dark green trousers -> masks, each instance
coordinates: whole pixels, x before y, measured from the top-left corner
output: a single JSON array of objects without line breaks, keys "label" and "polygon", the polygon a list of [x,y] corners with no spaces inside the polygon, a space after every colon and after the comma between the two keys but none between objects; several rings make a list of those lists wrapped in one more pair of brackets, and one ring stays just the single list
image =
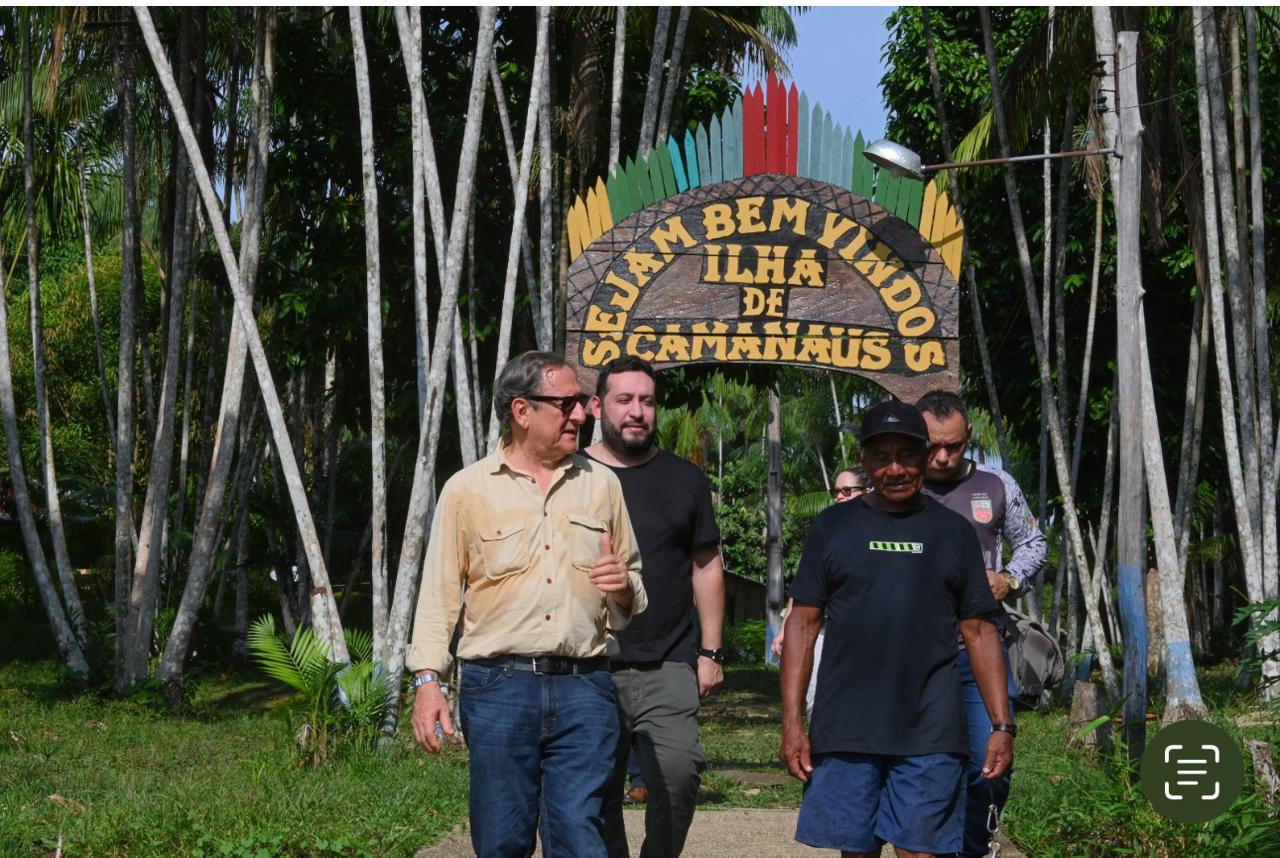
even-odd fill
[{"label": "dark green trousers", "polygon": [[645,836],[639,858],[676,858],[682,851],[693,815],[705,759],[696,723],[699,704],[697,677],[693,667],[683,662],[663,662],[654,667],[614,670],[613,675],[621,729],[613,776],[606,793],[603,812],[610,858],[630,858],[621,810],[628,754],[634,738],[639,765],[648,794],[645,819]]}]

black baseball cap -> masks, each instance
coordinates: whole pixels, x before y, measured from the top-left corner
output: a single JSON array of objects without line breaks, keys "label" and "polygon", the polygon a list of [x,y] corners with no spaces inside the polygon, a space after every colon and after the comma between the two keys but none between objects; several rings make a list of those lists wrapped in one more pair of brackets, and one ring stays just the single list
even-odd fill
[{"label": "black baseball cap", "polygon": [[921,412],[915,406],[907,404],[895,399],[891,399],[880,403],[870,408],[863,416],[859,434],[859,443],[864,444],[872,437],[887,434],[896,434],[918,439],[927,445],[929,441],[928,430]]}]

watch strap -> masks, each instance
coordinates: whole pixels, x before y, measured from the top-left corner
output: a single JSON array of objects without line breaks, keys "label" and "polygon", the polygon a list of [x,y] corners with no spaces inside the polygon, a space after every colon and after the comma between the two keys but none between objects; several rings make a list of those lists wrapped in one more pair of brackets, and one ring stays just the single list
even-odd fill
[{"label": "watch strap", "polygon": [[991,727],[992,733],[1003,732],[1010,734],[1011,737],[1016,737],[1017,733],[1017,728],[1015,724],[1011,723],[993,723]]},{"label": "watch strap", "polygon": [[439,674],[434,671],[427,671],[417,675],[411,680],[410,685],[411,690],[415,690],[426,684],[434,682],[439,684]]},{"label": "watch strap", "polygon": [[707,657],[719,664],[723,664],[725,660],[725,650],[722,648],[710,649],[699,647],[696,653],[701,657]]}]

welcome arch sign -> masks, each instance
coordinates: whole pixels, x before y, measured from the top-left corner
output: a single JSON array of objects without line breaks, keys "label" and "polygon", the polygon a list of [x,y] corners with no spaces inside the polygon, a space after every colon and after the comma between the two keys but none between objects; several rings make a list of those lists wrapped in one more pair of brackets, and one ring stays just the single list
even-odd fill
[{"label": "welcome arch sign", "polygon": [[937,184],[892,178],[862,157],[863,136],[833,123],[829,114],[771,75],[711,122],[624,164],[576,200],[567,215],[571,256],[566,309],[566,355],[590,375],[616,356],[633,355],[651,361],[657,369],[708,362],[758,363],[838,370],[865,376],[902,400],[912,400],[933,387],[956,388],[958,378],[958,272],[964,230],[957,213]]}]

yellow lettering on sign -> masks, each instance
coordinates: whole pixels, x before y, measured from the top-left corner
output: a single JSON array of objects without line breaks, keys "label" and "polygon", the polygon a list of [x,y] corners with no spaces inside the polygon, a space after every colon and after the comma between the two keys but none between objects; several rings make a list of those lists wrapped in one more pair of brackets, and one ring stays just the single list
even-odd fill
[{"label": "yellow lettering on sign", "polygon": [[834,249],[835,243],[846,233],[857,226],[856,222],[836,212],[827,212],[822,232],[816,241],[821,245],[829,249]]},{"label": "yellow lettering on sign", "polygon": [[743,307],[741,315],[749,317],[767,315],[780,318],[784,317],[782,305],[785,297],[785,290],[778,288],[766,290],[755,287],[747,287],[742,290]]},{"label": "yellow lettering on sign", "polygon": [[797,358],[799,362],[829,364],[831,361],[831,341],[823,335],[825,326],[821,324],[810,324],[801,344]]},{"label": "yellow lettering on sign", "polygon": [[896,313],[900,313],[918,304],[922,296],[918,281],[910,275],[904,273],[904,275],[880,291],[881,297],[888,309]]},{"label": "yellow lettering on sign", "polygon": [[778,285],[784,284],[786,280],[784,273],[784,264],[786,260],[787,246],[775,246],[757,245],[754,246],[758,259],[754,282],[758,284],[767,283]]},{"label": "yellow lettering on sign", "polygon": [[705,270],[702,278],[704,282],[715,283],[721,282],[720,265],[720,254],[722,249],[720,245],[714,244],[706,244],[705,247],[706,252],[704,257],[705,261]]},{"label": "yellow lettering on sign", "polygon": [[859,228],[856,233],[852,236],[849,242],[838,251],[839,256],[846,261],[853,261],[856,254],[865,246],[870,234],[868,230],[864,228]]},{"label": "yellow lettering on sign", "polygon": [[862,338],[863,355],[859,368],[870,371],[884,370],[890,364],[891,358],[889,347],[889,339],[887,335],[880,333],[874,333]]},{"label": "yellow lettering on sign", "polygon": [[671,262],[676,253],[672,250],[672,244],[677,241],[686,249],[697,246],[696,241],[684,226],[680,216],[675,216],[667,219],[662,226],[654,229],[649,236],[667,263]]},{"label": "yellow lettering on sign", "polygon": [[755,280],[751,270],[743,270],[739,267],[740,259],[741,245],[731,244],[726,244],[726,269],[724,277],[726,282],[740,284],[753,284]]},{"label": "yellow lettering on sign", "polygon": [[771,322],[764,324],[763,328],[766,335],[764,346],[765,360],[791,362],[795,360],[797,343],[795,338],[799,328],[799,323],[793,322],[785,323],[785,331],[783,323]]},{"label": "yellow lettering on sign", "polygon": [[904,344],[904,358],[907,365],[912,371],[921,372],[928,370],[932,366],[945,366],[945,353],[942,344],[936,341],[929,341],[922,344],[908,343]]},{"label": "yellow lettering on sign", "polygon": [[751,323],[747,322],[738,323],[736,334],[732,339],[732,346],[730,350],[728,360],[735,361],[744,359],[758,361],[762,359],[760,338],[753,335],[753,329]]},{"label": "yellow lettering on sign", "polygon": [[905,337],[917,338],[922,336],[932,329],[936,321],[936,317],[932,310],[927,307],[919,306],[910,309],[898,317],[897,324],[898,332]]},{"label": "yellow lettering on sign", "polygon": [[650,279],[648,275],[662,270],[665,264],[651,253],[635,251],[627,251],[623,256],[627,264],[629,273],[636,278],[637,285],[642,287],[648,283]]},{"label": "yellow lettering on sign", "polygon": [[760,219],[761,208],[764,202],[764,196],[738,198],[736,201],[737,207],[738,231],[743,234],[753,234],[765,232],[765,225]]},{"label": "yellow lettering on sign", "polygon": [[606,273],[605,282],[618,290],[611,298],[609,304],[625,311],[629,311],[634,305],[639,295],[640,287],[623,279],[613,271]]},{"label": "yellow lettering on sign", "polygon": [[810,201],[802,199],[790,199],[774,198],[769,228],[770,233],[779,231],[784,220],[791,222],[793,234],[804,235],[807,222],[807,217],[810,206]]},{"label": "yellow lettering on sign", "polygon": [[646,342],[651,343],[656,342],[656,338],[651,327],[638,324],[627,339],[626,354],[650,361],[655,360],[655,353],[649,349],[642,350],[641,343]]},{"label": "yellow lettering on sign", "polygon": [[583,364],[590,367],[600,366],[620,356],[621,350],[616,342],[609,340],[597,340],[593,338],[589,338],[584,341],[583,350]]},{"label": "yellow lettering on sign", "polygon": [[667,333],[660,338],[660,347],[656,360],[660,362],[686,362],[690,361],[689,352],[689,340],[680,333],[679,323],[667,325]]},{"label": "yellow lettering on sign", "polygon": [[733,235],[735,231],[735,223],[733,218],[732,211],[728,205],[723,203],[713,203],[703,208],[703,222],[706,238],[709,241],[728,237]]},{"label": "yellow lettering on sign", "polygon": [[709,324],[705,322],[693,323],[692,328],[694,333],[692,347],[692,360],[700,360],[705,350],[713,350],[713,360],[720,361],[726,360],[726,339],[725,334],[730,329],[727,323],[717,321]]},{"label": "yellow lettering on sign", "polygon": [[801,256],[795,263],[790,277],[787,281],[787,285],[798,286],[802,285],[821,288],[825,286],[823,269],[821,264],[816,258],[816,250],[811,248],[801,249]]},{"label": "yellow lettering on sign", "polygon": [[600,332],[615,331],[621,331],[625,326],[628,315],[626,312],[606,313],[597,306],[593,305],[588,308],[583,330]]},{"label": "yellow lettering on sign", "polygon": [[853,267],[866,277],[878,289],[888,277],[900,270],[899,261],[893,256],[892,251],[887,244],[880,242],[866,255],[853,261]]},{"label": "yellow lettering on sign", "polygon": [[858,329],[850,329],[845,337],[843,328],[832,328],[833,334],[831,361],[834,366],[842,368],[858,368],[861,359],[862,331]]}]

